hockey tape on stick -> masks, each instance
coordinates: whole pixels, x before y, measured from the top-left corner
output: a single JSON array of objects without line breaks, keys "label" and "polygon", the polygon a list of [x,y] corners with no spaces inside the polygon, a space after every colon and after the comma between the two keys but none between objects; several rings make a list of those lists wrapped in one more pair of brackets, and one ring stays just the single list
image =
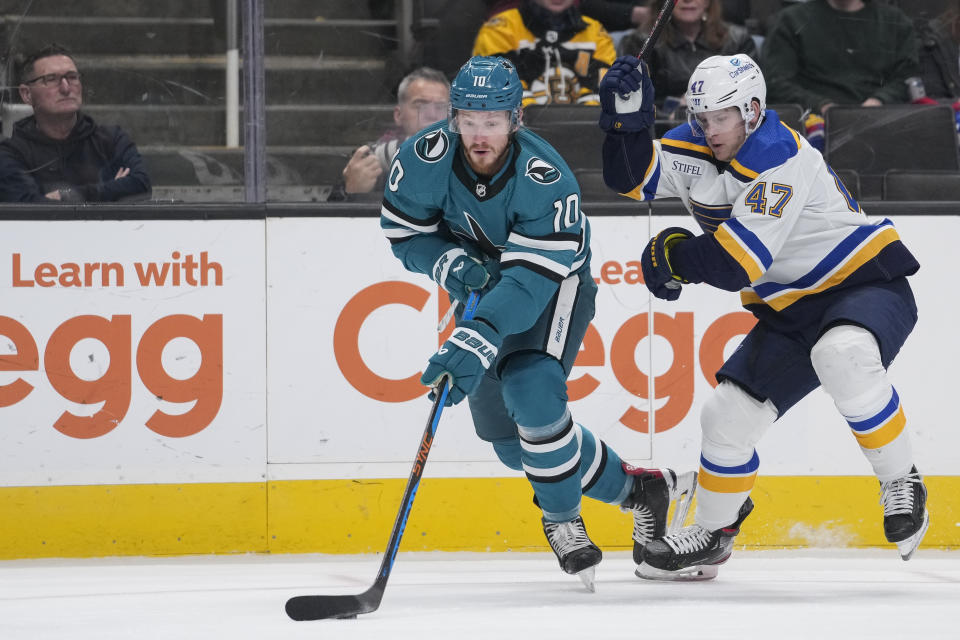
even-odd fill
[{"label": "hockey tape on stick", "polygon": [[450,321],[454,316],[456,310],[460,303],[458,299],[454,299],[450,306],[438,324],[437,329],[437,333],[442,333],[448,325]]}]

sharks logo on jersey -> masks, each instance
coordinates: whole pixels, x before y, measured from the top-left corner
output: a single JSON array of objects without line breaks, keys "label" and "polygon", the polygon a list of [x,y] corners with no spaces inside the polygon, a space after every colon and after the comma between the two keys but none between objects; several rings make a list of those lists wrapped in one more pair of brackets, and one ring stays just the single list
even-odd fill
[{"label": "sharks logo on jersey", "polygon": [[537,157],[532,157],[527,162],[525,171],[525,175],[530,177],[534,181],[541,184],[550,184],[559,180],[561,176],[560,172],[556,167]]},{"label": "sharks logo on jersey", "polygon": [[448,138],[442,129],[437,129],[420,137],[415,144],[415,151],[418,157],[425,162],[434,163],[443,158],[450,146]]}]

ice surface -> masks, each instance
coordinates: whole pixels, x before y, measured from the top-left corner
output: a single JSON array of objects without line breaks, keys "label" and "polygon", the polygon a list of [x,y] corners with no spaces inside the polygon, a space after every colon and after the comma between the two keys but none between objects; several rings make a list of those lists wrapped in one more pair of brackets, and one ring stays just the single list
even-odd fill
[{"label": "ice surface", "polygon": [[552,553],[451,554],[447,553],[400,553],[379,611],[351,620],[292,622],[283,613],[287,597],[309,593],[360,593],[372,584],[381,557],[312,555],[0,561],[0,640],[292,639],[379,640],[473,639],[508,640],[728,638],[747,639],[820,638],[921,639],[960,638],[956,609],[960,600],[960,551],[921,550],[907,563],[892,549],[873,550],[737,551],[714,581],[698,583],[655,583],[637,579],[628,552],[608,552],[597,572],[597,593],[588,594],[576,577],[562,574]]}]

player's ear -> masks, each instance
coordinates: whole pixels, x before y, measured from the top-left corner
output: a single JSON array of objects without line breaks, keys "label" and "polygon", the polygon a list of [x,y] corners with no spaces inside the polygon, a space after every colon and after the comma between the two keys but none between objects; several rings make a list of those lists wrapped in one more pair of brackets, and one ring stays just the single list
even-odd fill
[{"label": "player's ear", "polygon": [[394,107],[393,113],[394,121],[397,126],[401,126],[401,107],[399,104]]},{"label": "player's ear", "polygon": [[754,115],[751,120],[751,127],[755,128],[758,124],[761,116],[761,106],[759,100],[753,99],[751,102],[751,108]]}]

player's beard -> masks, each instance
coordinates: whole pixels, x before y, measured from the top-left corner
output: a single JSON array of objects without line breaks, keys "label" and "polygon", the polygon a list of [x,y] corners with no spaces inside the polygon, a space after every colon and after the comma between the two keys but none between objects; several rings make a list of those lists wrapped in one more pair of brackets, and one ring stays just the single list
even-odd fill
[{"label": "player's beard", "polygon": [[[508,136],[499,146],[489,142],[475,143],[465,146],[464,151],[468,163],[476,174],[488,177],[494,175],[504,165],[510,146],[510,139]],[[477,154],[477,150],[485,150],[485,153]]]}]

